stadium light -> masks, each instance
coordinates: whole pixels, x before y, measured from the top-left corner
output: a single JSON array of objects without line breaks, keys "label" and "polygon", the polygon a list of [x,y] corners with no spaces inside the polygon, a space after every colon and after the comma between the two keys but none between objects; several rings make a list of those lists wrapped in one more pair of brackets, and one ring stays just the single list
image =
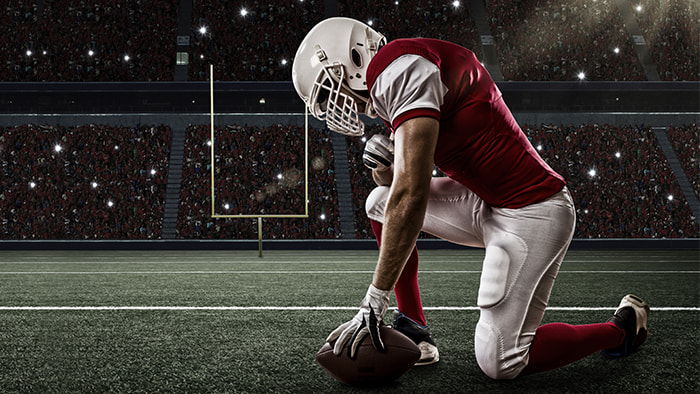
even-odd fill
[{"label": "stadium light", "polygon": [[595,177],[597,173],[595,169],[590,169],[588,172],[589,177]]},{"label": "stadium light", "polygon": [[127,63],[130,59],[130,57],[127,53],[124,57],[124,59]]},{"label": "stadium light", "polygon": [[248,10],[246,8],[242,8],[240,11],[240,15],[244,17],[248,15]]},{"label": "stadium light", "polygon": [[223,205],[224,209],[229,210],[230,208],[230,204],[226,203]]},{"label": "stadium light", "polygon": [[326,215],[325,214],[321,214],[319,217],[320,220],[324,220],[326,219]]},{"label": "stadium light", "polygon": [[578,73],[577,76],[579,80],[584,80],[585,78],[585,73],[582,71]]},{"label": "stadium light", "polygon": [[373,25],[373,21],[371,19],[367,21],[367,25],[371,26]]},{"label": "stadium light", "polygon": [[115,145],[114,148],[114,150],[119,150],[119,146],[117,145]]},{"label": "stadium light", "polygon": [[97,182],[93,181],[91,184],[92,188],[94,189],[98,187],[98,186]]},{"label": "stadium light", "polygon": [[89,49],[88,54],[91,58],[94,54],[94,51],[93,50],[90,50]]},{"label": "stadium light", "polygon": [[283,176],[280,172],[277,176],[277,179],[281,180],[283,177]]},{"label": "stadium light", "polygon": [[615,54],[619,54],[620,53],[620,49],[619,47],[615,47],[613,50],[613,51]]},{"label": "stadium light", "polygon": [[668,201],[673,201],[674,198],[673,195],[668,195],[667,197]]},{"label": "stadium light", "polygon": [[62,147],[58,144],[57,143],[54,147],[54,151],[56,152],[60,152],[62,149]]},{"label": "stadium light", "polygon": [[619,159],[621,157],[621,153],[620,152],[616,152],[615,155],[615,157]]},{"label": "stadium light", "polygon": [[114,202],[112,200],[108,200],[107,205],[107,206],[111,208],[112,207],[114,206]]},{"label": "stadium light", "polygon": [[28,57],[32,56],[33,52],[31,50],[27,50],[26,53],[26,54]]},{"label": "stadium light", "polygon": [[150,174],[152,175],[154,175],[158,172],[154,169],[151,169]]},{"label": "stadium light", "polygon": [[459,8],[460,4],[460,2],[456,0],[452,2],[453,7],[455,8]]},{"label": "stadium light", "polygon": [[638,4],[635,8],[635,9],[637,12],[641,12],[642,10],[643,9],[641,4]]},{"label": "stadium light", "polygon": [[43,55],[47,55],[47,51],[45,50],[43,50],[42,53]]},{"label": "stadium light", "polygon": [[30,182],[29,183],[29,187],[32,188],[32,189],[36,187],[36,183],[32,181]]},{"label": "stadium light", "polygon": [[541,151],[543,148],[541,144],[538,144],[536,148],[538,151]]},{"label": "stadium light", "polygon": [[282,65],[285,66],[289,63],[288,62],[287,59],[282,59],[281,62]]},{"label": "stadium light", "polygon": [[432,174],[432,176],[436,176],[437,174],[437,173],[436,169],[433,169]]},{"label": "stadium light", "polygon": [[203,35],[207,33],[207,27],[205,26],[201,26],[198,31],[199,31],[200,34]]}]

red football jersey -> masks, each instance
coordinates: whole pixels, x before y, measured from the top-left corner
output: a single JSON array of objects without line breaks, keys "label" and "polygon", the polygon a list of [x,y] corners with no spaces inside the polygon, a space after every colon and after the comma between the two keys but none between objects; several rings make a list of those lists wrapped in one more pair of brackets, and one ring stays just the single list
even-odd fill
[{"label": "red football jersey", "polygon": [[501,93],[486,70],[472,52],[456,44],[434,39],[396,39],[383,47],[370,62],[367,73],[367,82],[373,104],[379,115],[393,131],[403,122],[414,117],[427,116],[440,120],[440,128],[434,163],[443,173],[466,186],[489,204],[496,207],[517,208],[541,201],[560,191],[565,184],[564,179],[546,164],[531,145],[502,99]]}]

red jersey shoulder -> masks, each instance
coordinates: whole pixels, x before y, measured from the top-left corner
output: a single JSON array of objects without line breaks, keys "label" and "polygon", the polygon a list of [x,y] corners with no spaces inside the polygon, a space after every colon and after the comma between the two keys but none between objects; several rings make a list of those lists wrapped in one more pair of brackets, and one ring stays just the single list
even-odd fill
[{"label": "red jersey shoulder", "polygon": [[419,55],[425,58],[439,66],[440,62],[439,56],[431,49],[427,39],[421,39],[397,39],[390,42],[380,49],[376,55],[372,59],[367,70],[367,79],[369,89],[380,73],[385,69],[395,60],[401,56],[407,54],[412,54]]}]

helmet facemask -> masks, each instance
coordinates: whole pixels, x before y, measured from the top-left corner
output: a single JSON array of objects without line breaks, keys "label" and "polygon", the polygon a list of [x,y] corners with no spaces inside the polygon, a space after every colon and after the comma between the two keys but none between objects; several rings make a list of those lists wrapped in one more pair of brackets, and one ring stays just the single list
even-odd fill
[{"label": "helmet facemask", "polygon": [[368,98],[362,97],[348,87],[341,89],[345,76],[344,68],[340,63],[324,67],[315,84],[309,102],[309,107],[312,114],[320,120],[325,120],[330,130],[350,136],[361,136],[364,132],[364,123],[359,119],[357,100],[362,101],[366,107],[371,108]]}]

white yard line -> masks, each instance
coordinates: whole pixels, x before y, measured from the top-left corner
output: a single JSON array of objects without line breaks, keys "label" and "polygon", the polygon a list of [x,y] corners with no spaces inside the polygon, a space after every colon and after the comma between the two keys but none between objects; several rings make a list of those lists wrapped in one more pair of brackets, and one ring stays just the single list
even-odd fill
[{"label": "white yard line", "polygon": [[[340,310],[357,310],[357,306],[0,306],[0,311],[134,311],[132,310],[141,311],[317,311]],[[548,307],[547,311],[614,311],[618,307]],[[451,307],[447,306],[443,307],[424,307],[424,310],[435,311],[477,311],[480,309],[475,306],[457,307]],[[651,307],[651,311],[671,311],[694,312],[700,311],[700,307]]]}]

